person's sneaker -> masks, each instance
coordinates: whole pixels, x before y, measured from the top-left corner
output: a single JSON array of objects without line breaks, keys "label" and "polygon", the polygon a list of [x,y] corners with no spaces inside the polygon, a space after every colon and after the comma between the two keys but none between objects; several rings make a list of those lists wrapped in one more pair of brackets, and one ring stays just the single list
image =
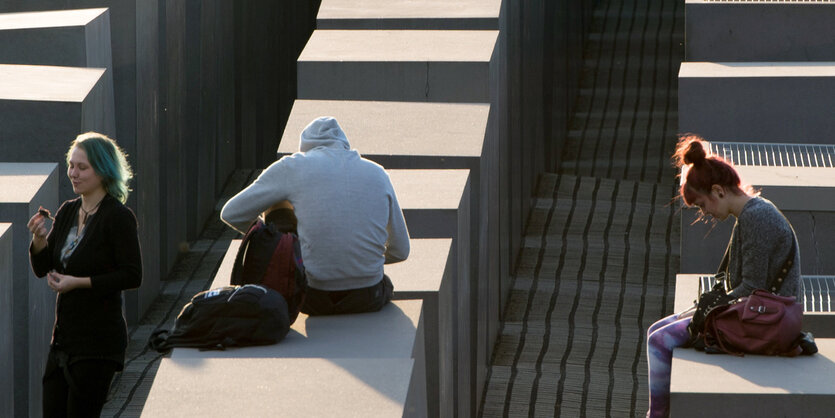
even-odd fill
[{"label": "person's sneaker", "polygon": [[812,355],[818,352],[818,349],[813,336],[811,332],[802,332],[799,341],[799,345],[803,351],[802,352],[803,355]]}]

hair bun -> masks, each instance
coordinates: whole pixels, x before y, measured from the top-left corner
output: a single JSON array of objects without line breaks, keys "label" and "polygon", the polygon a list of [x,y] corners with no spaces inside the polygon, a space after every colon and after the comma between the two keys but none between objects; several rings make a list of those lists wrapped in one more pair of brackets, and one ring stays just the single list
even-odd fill
[{"label": "hair bun", "polygon": [[701,163],[705,161],[706,157],[706,152],[704,148],[703,143],[699,140],[693,140],[689,143],[689,147],[684,155],[684,162],[687,164],[692,164],[696,165]]},{"label": "hair bun", "polygon": [[681,136],[674,156],[675,163],[677,167],[690,164],[695,165],[700,165],[706,160],[707,155],[703,139],[697,135],[691,134]]}]

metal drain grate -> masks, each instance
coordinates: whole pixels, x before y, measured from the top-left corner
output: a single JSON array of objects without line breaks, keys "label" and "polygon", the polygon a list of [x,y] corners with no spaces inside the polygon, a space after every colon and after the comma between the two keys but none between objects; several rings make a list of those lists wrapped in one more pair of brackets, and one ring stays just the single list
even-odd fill
[{"label": "metal drain grate", "polygon": [[[833,312],[833,296],[835,296],[835,276],[802,276],[801,283],[802,292],[803,296],[804,312],[819,312],[828,313]],[[713,275],[699,276],[699,294],[711,289],[715,283],[715,279]]]},{"label": "metal drain grate", "polygon": [[720,156],[738,166],[764,166],[787,167],[816,167],[831,168],[835,167],[835,145],[799,144],[771,144],[749,143],[719,142],[709,142],[711,153]]}]

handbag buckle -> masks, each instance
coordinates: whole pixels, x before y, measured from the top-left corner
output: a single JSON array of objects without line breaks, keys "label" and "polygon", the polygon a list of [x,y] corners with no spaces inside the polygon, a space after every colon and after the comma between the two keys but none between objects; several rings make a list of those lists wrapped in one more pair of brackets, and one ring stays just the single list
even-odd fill
[{"label": "handbag buckle", "polygon": [[757,312],[763,314],[761,313],[766,313],[767,311],[766,307],[762,305],[761,305],[757,307]]}]

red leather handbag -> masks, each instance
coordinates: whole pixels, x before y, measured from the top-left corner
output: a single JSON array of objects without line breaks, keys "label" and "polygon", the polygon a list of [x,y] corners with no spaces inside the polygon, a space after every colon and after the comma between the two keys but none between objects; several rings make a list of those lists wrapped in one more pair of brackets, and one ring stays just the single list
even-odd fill
[{"label": "red leather handbag", "polygon": [[704,335],[706,345],[718,348],[727,353],[739,355],[751,354],[791,356],[799,355],[802,351],[797,342],[802,328],[803,306],[797,303],[795,298],[776,295],[764,290],[755,290],[750,296],[739,298],[732,304],[717,308],[708,315],[705,324]]}]

